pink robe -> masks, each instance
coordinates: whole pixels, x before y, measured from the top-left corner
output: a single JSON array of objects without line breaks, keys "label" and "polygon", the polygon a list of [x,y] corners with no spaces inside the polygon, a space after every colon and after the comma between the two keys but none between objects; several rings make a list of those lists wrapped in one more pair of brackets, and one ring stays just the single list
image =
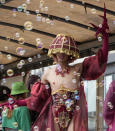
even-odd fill
[{"label": "pink robe", "polygon": [[[38,129],[41,131],[55,131],[54,126],[54,120],[52,110],[52,101],[51,90],[50,86],[49,89],[45,88],[45,85],[41,83],[35,83],[32,89],[30,98],[28,98],[27,103],[28,108],[39,112],[41,111],[40,115],[38,117],[33,125],[31,129],[31,131],[34,131],[34,129],[36,126],[40,128]],[[103,47],[97,52],[96,56],[92,56],[87,58],[83,61],[82,68],[81,79],[89,80],[93,80],[98,78],[98,77],[104,73],[106,67],[108,54],[108,34],[105,33],[103,36]],[[88,117],[87,104],[84,91],[84,87],[82,85],[80,88],[80,98],[79,102],[80,110],[75,110],[74,113],[73,117],[74,119],[74,127],[73,131],[88,131]]]},{"label": "pink robe", "polygon": [[106,123],[108,127],[107,131],[115,131],[115,79],[110,85],[109,89],[106,95],[104,104],[103,113],[104,118]]}]

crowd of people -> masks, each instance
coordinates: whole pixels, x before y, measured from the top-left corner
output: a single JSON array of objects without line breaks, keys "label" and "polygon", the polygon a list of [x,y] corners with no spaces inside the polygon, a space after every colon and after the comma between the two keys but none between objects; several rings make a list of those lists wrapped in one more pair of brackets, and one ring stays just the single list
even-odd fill
[{"label": "crowd of people", "polygon": [[14,82],[12,85],[11,89],[5,86],[0,86],[0,131],[30,131],[32,123],[34,122],[38,114],[39,113],[33,112],[27,108],[26,99],[29,97],[31,89],[32,84],[33,84],[39,80],[39,77],[36,75],[31,75],[28,80],[27,83],[27,88],[23,82]]},{"label": "crowd of people", "polygon": [[[102,48],[98,50],[97,54],[95,56],[91,56],[85,59],[82,63],[71,66],[69,64],[79,57],[79,52],[77,44],[73,38],[69,36],[62,34],[57,35],[50,46],[49,49],[48,55],[52,57],[56,63],[56,66],[52,68],[45,71],[41,78],[34,75],[29,78],[27,84],[27,88],[23,82],[16,82],[12,84],[11,91],[8,87],[0,86],[0,111],[1,113],[0,120],[2,127],[2,131],[88,131],[88,117],[87,104],[85,96],[84,89],[82,82],[84,80],[94,80],[103,74],[106,68],[107,61],[108,55],[108,30],[109,28],[107,22],[106,15],[106,11],[104,8],[104,13],[102,27],[98,27],[92,24],[97,30],[96,36],[101,33],[102,34],[103,42]],[[115,81],[111,85],[106,97],[104,107],[104,117],[106,122],[108,126],[108,131],[114,131],[115,127],[114,108],[115,103],[114,99],[115,95]]]}]

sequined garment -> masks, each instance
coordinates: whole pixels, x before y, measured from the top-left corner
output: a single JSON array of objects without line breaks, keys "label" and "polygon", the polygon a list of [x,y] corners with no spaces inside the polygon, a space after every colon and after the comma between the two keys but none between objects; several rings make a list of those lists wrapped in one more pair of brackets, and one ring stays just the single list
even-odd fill
[{"label": "sequined garment", "polygon": [[[27,98],[27,104],[28,108],[32,109],[39,112],[41,109],[41,112],[39,116],[33,125],[31,129],[31,131],[34,131],[34,127],[39,127],[39,130],[42,131],[56,131],[54,124],[54,119],[52,107],[52,100],[51,91],[51,87],[48,91],[45,87],[46,86],[40,83],[36,83],[33,88],[34,91],[31,91],[31,96],[28,100]],[[96,79],[103,74],[106,68],[108,53],[108,33],[106,33],[107,21],[105,15],[104,16],[104,21],[102,25],[102,28],[98,28],[97,26],[97,33],[96,35],[101,32],[103,36],[103,45],[101,49],[99,49],[96,55],[86,58],[85,59],[82,64],[82,67],[81,78],[85,80],[94,80]],[[88,131],[88,117],[87,104],[85,96],[83,84],[82,86],[81,84],[79,92],[80,99],[78,103],[79,103],[80,110],[74,110],[73,121],[73,131]],[[94,69],[95,66],[95,71]],[[55,94],[57,94],[56,92]],[[52,95],[54,95],[53,93]],[[65,130],[67,130],[66,128]],[[34,105],[36,106],[33,106]]]},{"label": "sequined garment", "polygon": [[61,90],[60,88],[58,92],[57,90],[55,94],[54,92],[52,96],[53,98],[53,106],[54,118],[55,122],[59,125],[60,131],[65,131],[68,127],[72,119],[74,112],[75,109],[78,101],[79,99],[79,94],[78,90],[72,90],[62,87],[61,86]]}]

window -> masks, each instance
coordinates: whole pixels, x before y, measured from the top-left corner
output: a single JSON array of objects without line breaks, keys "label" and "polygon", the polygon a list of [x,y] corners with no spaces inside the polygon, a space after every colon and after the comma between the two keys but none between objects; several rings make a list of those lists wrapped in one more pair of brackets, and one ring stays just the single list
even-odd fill
[{"label": "window", "polygon": [[96,80],[91,80],[93,81],[84,81],[84,88],[87,101],[88,107],[88,126],[89,130],[95,129],[96,125]]},{"label": "window", "polygon": [[112,81],[112,75],[107,75],[106,77],[105,75],[104,82],[104,96],[105,96],[109,88],[109,86]]}]

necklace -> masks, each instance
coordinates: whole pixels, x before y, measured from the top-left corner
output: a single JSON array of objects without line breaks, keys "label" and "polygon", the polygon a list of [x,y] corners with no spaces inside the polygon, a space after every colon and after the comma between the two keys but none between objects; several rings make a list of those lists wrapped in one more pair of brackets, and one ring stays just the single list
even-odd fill
[{"label": "necklace", "polygon": [[70,70],[69,67],[66,67],[63,71],[60,65],[58,63],[56,66],[55,73],[56,71],[56,75],[61,75],[63,78],[66,73],[69,74]]}]

